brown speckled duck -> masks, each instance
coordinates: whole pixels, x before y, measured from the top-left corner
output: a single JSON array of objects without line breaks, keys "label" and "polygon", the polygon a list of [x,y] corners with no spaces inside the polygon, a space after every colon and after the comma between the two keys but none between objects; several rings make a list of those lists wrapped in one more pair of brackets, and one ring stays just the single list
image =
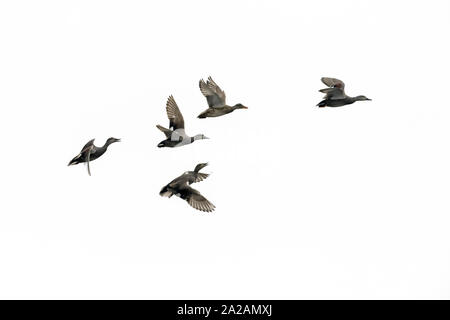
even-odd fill
[{"label": "brown speckled duck", "polygon": [[200,80],[199,85],[201,93],[206,97],[209,107],[198,116],[198,118],[217,117],[225,115],[232,112],[237,109],[248,109],[247,107],[239,103],[233,106],[226,105],[226,96],[224,91],[215,83],[211,77],[208,77],[207,83],[202,79]]}]

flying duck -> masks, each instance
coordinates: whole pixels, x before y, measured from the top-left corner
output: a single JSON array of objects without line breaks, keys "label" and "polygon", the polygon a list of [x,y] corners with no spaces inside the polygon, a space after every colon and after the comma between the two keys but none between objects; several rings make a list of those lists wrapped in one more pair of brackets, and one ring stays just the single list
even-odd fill
[{"label": "flying duck", "polygon": [[211,77],[208,77],[207,83],[202,78],[199,82],[200,92],[206,97],[209,108],[202,112],[197,118],[218,117],[230,113],[237,109],[248,109],[247,107],[239,103],[233,106],[226,105],[226,96],[224,91],[215,83]]},{"label": "flying duck", "polygon": [[203,173],[198,172],[203,168],[209,164],[205,163],[200,163],[195,167],[194,171],[185,171],[182,175],[178,177],[173,180],[168,184],[161,189],[160,194],[161,196],[170,198],[171,196],[175,195],[187,201],[189,205],[198,210],[205,212],[211,212],[215,210],[215,206],[204,197],[200,193],[200,192],[189,186],[193,183],[199,182],[207,178],[210,175]]},{"label": "flying duck", "polygon": [[188,136],[185,132],[184,125],[184,120],[182,115],[172,95],[168,99],[166,105],[166,111],[170,122],[169,129],[159,125],[155,126],[166,135],[166,140],[161,141],[157,146],[160,147],[178,147],[189,144],[197,140],[206,139],[210,139],[202,134],[194,135],[196,136],[192,137]]},{"label": "flying duck", "polygon": [[316,105],[319,107],[339,107],[350,104],[354,103],[356,101],[370,101],[372,100],[362,95],[360,95],[355,97],[351,97],[346,95],[344,89],[345,85],[343,81],[334,78],[322,77],[321,81],[329,87],[324,89],[318,90],[321,92],[326,94],[323,100]]},{"label": "flying duck", "polygon": [[95,160],[104,154],[108,148],[109,145],[115,142],[120,142],[120,139],[117,139],[110,136],[102,147],[98,147],[94,145],[94,139],[90,140],[82,149],[79,154],[75,157],[69,162],[68,166],[75,165],[81,163],[87,163],[88,174],[91,175],[90,168],[90,161]]}]

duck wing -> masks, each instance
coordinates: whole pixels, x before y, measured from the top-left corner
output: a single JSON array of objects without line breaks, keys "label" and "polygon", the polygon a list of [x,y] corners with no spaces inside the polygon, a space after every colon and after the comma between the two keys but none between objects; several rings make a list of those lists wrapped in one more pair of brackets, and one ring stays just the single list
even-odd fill
[{"label": "duck wing", "polygon": [[321,92],[326,94],[324,98],[325,99],[329,99],[334,100],[347,98],[344,90],[345,86],[344,82],[338,79],[334,78],[322,77],[321,80],[324,84],[328,86],[329,87],[324,89],[318,90]]},{"label": "duck wing", "polygon": [[200,182],[204,180],[208,177],[209,177],[209,174],[203,173],[196,173],[194,183]]},{"label": "duck wing", "polygon": [[200,173],[193,171],[188,171],[190,172],[186,172],[182,177],[185,177],[185,183],[189,184],[196,183],[200,182],[206,179],[209,175],[209,174],[204,173]]},{"label": "duck wing", "polygon": [[183,188],[188,185],[189,177],[189,176],[186,172],[178,177],[172,180],[168,185],[169,186],[176,189]]},{"label": "duck wing", "polygon": [[80,154],[81,154],[87,151],[89,147],[90,149],[90,147],[95,145],[94,144],[95,139],[92,139],[88,142],[87,142],[80,152]]},{"label": "duck wing", "polygon": [[346,94],[345,93],[342,89],[335,87],[331,88],[327,88],[319,90],[320,92],[325,93],[325,95],[324,99],[327,100],[337,100],[346,98]]},{"label": "duck wing", "polygon": [[87,151],[87,168],[89,176],[91,176],[90,167],[90,158],[91,152],[93,148],[91,146]]},{"label": "duck wing", "polygon": [[173,131],[162,126],[158,125],[155,126],[165,134],[166,138],[170,138]]},{"label": "duck wing", "polygon": [[199,83],[200,90],[205,97],[206,97],[208,104],[210,108],[218,107],[222,107],[226,105],[226,96],[224,91],[215,83],[211,77],[208,77],[208,79],[206,83],[202,78]]},{"label": "duck wing", "polygon": [[91,153],[94,153],[96,149],[96,148],[93,143],[95,139],[92,139],[83,147],[79,154],[72,159],[69,163],[69,165],[73,164],[74,163],[80,158],[84,155],[85,155],[88,150],[91,150]]},{"label": "duck wing", "polygon": [[196,190],[189,186],[186,186],[184,191],[186,195],[186,200],[190,206],[198,210],[205,212],[210,212],[214,211],[215,207],[215,206],[204,197],[200,194],[200,192]]},{"label": "duck wing", "polygon": [[323,83],[329,87],[334,87],[341,88],[343,91],[345,87],[345,86],[344,82],[338,79],[334,78],[326,77],[322,77],[321,80]]},{"label": "duck wing", "polygon": [[166,105],[166,110],[168,118],[170,122],[170,128],[174,130],[179,129],[184,129],[184,119],[175,101],[173,96],[171,94],[168,99]]},{"label": "duck wing", "polygon": [[191,184],[200,182],[206,179],[209,175],[209,174],[204,173],[200,173],[193,171],[188,171],[183,174],[175,179],[170,183],[168,184],[172,187],[183,187]]},{"label": "duck wing", "polygon": [[188,180],[188,176],[187,178],[186,174],[183,174],[178,177],[174,179],[161,189],[160,194],[161,196],[166,197],[170,197],[174,194],[174,190],[181,189],[187,186]]}]

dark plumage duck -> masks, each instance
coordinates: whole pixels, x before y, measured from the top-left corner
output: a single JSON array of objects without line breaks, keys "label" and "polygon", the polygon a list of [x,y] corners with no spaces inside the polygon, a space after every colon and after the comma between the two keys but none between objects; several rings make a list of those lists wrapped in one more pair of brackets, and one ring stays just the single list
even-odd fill
[{"label": "dark plumage duck", "polygon": [[340,107],[346,105],[351,104],[357,101],[370,101],[372,100],[362,95],[360,95],[355,97],[351,97],[346,95],[344,90],[345,86],[344,82],[338,79],[325,77],[321,78],[321,80],[324,84],[328,86],[328,88],[322,89],[318,91],[326,94],[324,98],[317,106],[322,107]]},{"label": "dark plumage duck", "polygon": [[207,100],[209,108],[202,112],[197,118],[218,117],[230,113],[237,109],[248,109],[247,107],[239,103],[233,106],[226,105],[226,96],[224,91],[215,83],[211,77],[209,77],[206,83],[202,78],[199,83],[200,90]]},{"label": "dark plumage duck", "polygon": [[210,175],[203,173],[198,172],[203,168],[209,164],[205,163],[200,163],[195,167],[194,171],[188,171],[173,180],[168,184],[161,189],[160,194],[161,196],[170,198],[171,196],[175,195],[187,201],[189,205],[198,210],[206,212],[211,212],[215,210],[215,206],[204,197],[200,193],[200,192],[189,186],[193,183],[199,182],[207,178]]},{"label": "dark plumage duck", "polygon": [[188,136],[185,132],[184,125],[184,119],[172,95],[168,99],[166,105],[166,111],[170,122],[169,129],[159,125],[156,127],[163,132],[166,136],[166,140],[161,141],[158,145],[158,147],[177,147],[189,144],[197,140],[206,139],[209,138],[203,135],[204,134],[199,134],[193,137]]},{"label": "dark plumage duck", "polygon": [[80,153],[69,162],[68,166],[75,165],[81,163],[87,163],[88,173],[91,176],[90,167],[90,161],[95,160],[104,154],[108,148],[109,145],[115,142],[120,142],[120,139],[117,139],[110,136],[102,147],[98,147],[94,145],[94,139],[90,140],[82,149]]}]

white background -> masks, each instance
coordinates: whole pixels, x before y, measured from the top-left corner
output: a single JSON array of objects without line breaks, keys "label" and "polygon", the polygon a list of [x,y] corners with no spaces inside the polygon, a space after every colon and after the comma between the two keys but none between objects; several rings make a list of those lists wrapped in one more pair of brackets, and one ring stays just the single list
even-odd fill
[{"label": "white background", "polygon": [[[256,298],[450,298],[449,109],[448,101],[450,2],[446,1],[162,1],[88,1],[2,1],[0,5],[0,135],[1,139],[0,262],[0,298]],[[218,207],[213,214],[200,213],[178,198],[161,198],[159,188],[186,170],[208,160],[211,165],[204,170],[212,176],[194,186]],[[164,138],[155,125],[168,125],[164,103],[172,93],[185,117],[187,134],[203,133],[212,138],[177,149],[159,149],[155,146]],[[211,75],[225,91],[230,104],[241,103],[250,107],[220,118],[199,119],[195,117],[208,106],[198,87],[198,80]],[[363,94],[374,100],[340,108],[318,109],[322,75],[344,79],[348,95]],[[92,137],[101,146],[110,135],[123,141],[112,145],[104,156],[91,164],[92,177],[88,176],[84,164],[67,168],[67,164]]]}]

